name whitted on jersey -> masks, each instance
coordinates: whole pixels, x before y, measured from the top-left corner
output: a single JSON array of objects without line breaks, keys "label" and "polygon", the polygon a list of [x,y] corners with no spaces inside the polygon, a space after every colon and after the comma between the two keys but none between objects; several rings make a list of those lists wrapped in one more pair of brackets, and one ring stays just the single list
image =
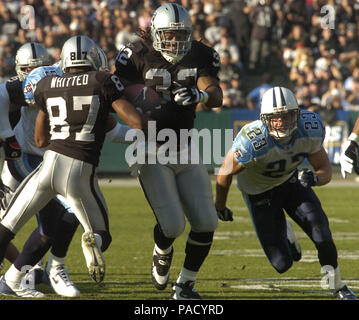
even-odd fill
[{"label": "name whitted on jersey", "polygon": [[83,75],[79,75],[71,77],[66,78],[56,77],[51,80],[51,84],[50,87],[53,88],[64,88],[76,86],[83,86],[88,85],[88,75],[86,74],[81,74]]}]

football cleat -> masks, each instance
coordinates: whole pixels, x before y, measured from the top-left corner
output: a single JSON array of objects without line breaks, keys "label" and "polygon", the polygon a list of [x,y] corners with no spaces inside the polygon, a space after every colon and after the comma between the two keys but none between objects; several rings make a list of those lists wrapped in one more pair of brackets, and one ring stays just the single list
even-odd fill
[{"label": "football cleat", "polygon": [[292,255],[294,261],[298,261],[300,260],[302,255],[301,253],[301,249],[300,245],[297,240],[291,223],[288,219],[286,219],[287,227],[287,237]]},{"label": "football cleat", "polygon": [[90,231],[87,231],[82,236],[82,247],[86,262],[89,272],[90,277],[96,282],[98,283],[103,281],[105,274],[105,260],[102,253],[101,248],[101,237],[98,235]]},{"label": "football cleat", "polygon": [[43,282],[42,280],[44,276],[45,272],[46,273],[42,266],[42,262],[41,261],[35,265],[35,266],[29,271],[34,273],[35,283],[37,285]]},{"label": "football cleat", "polygon": [[357,297],[355,293],[346,285],[345,285],[340,289],[338,290],[333,293],[334,297],[337,298],[347,300],[356,299]]},{"label": "football cleat", "polygon": [[5,295],[18,297],[29,298],[42,298],[46,295],[34,289],[27,287],[22,286],[21,283],[6,281],[4,276],[3,275],[0,279],[0,294]]},{"label": "football cleat", "polygon": [[159,290],[163,290],[166,288],[168,281],[170,272],[170,268],[172,260],[174,250],[172,246],[172,251],[168,254],[163,255],[158,253],[154,247],[153,255],[153,259],[152,263],[151,272],[152,281],[155,287]]},{"label": "football cleat", "polygon": [[184,283],[177,283],[173,284],[170,300],[202,300],[201,296],[198,293],[194,288],[195,281],[188,281]]},{"label": "football cleat", "polygon": [[71,280],[64,265],[60,264],[61,265],[51,266],[48,276],[49,279],[52,287],[54,291],[58,294],[62,296],[69,297],[77,297],[80,295],[80,291],[76,288],[74,284]]}]

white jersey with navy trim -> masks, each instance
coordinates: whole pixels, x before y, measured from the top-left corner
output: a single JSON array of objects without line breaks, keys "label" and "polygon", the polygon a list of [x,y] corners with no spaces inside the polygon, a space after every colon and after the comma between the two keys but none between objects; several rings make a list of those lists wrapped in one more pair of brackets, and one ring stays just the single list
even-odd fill
[{"label": "white jersey with navy trim", "polygon": [[52,66],[47,66],[39,67],[33,70],[27,75],[22,84],[24,95],[25,100],[29,105],[21,108],[21,117],[14,129],[15,134],[23,152],[36,155],[43,156],[44,152],[43,148],[38,148],[35,143],[34,139],[34,135],[35,123],[36,119],[39,109],[35,104],[34,96],[34,92],[36,88],[37,83],[43,78],[47,76],[56,75],[62,75],[61,69],[57,64]]},{"label": "white jersey with navy trim", "polygon": [[318,152],[322,146],[325,136],[325,128],[319,115],[308,111],[302,111],[299,118],[298,128],[294,132],[291,140],[286,144],[281,144],[270,135],[265,125],[259,120],[254,121],[244,126],[237,135],[232,146],[233,153],[237,161],[246,168],[237,175],[237,184],[239,189],[248,194],[259,194],[271,189],[283,183],[291,177],[295,170],[304,160],[308,155]]}]

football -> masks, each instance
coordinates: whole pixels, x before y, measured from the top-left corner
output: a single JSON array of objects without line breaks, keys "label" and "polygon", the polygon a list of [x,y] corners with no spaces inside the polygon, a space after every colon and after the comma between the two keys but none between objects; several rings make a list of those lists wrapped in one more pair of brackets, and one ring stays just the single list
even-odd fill
[{"label": "football", "polygon": [[155,90],[142,84],[133,84],[126,87],[124,91],[124,94],[127,100],[131,102],[140,112],[145,113],[150,112],[153,108],[158,107],[161,103],[161,98]]}]

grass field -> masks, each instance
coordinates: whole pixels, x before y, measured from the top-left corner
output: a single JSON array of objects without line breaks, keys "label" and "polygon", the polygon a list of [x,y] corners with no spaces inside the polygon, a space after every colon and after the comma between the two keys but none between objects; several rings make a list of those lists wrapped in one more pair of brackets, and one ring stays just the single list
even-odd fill
[{"label": "grass field", "polygon": [[[293,299],[320,300],[333,298],[329,292],[321,288],[320,282],[323,277],[314,245],[297,226],[293,224],[302,249],[303,256],[301,261],[295,263],[290,270],[281,275],[272,268],[264,255],[254,232],[249,215],[238,190],[232,185],[229,197],[228,205],[235,212],[235,220],[231,223],[219,222],[211,252],[200,272],[196,287],[204,299],[213,300],[236,300],[243,299],[250,300],[267,299],[272,300]],[[163,291],[158,291],[152,286],[150,273],[153,245],[152,235],[155,219],[143,196],[141,189],[135,184],[121,185],[107,180],[102,189],[108,204],[113,242],[105,254],[107,269],[104,283],[100,285],[94,284],[88,275],[80,244],[82,230],[79,228],[70,247],[67,259],[67,264],[71,277],[81,292],[80,299],[111,300],[161,300],[168,299],[170,294],[170,285]],[[351,183],[338,183],[334,181],[326,187],[315,188],[329,219],[339,255],[339,261],[342,277],[353,290],[359,293],[359,212],[358,187]],[[184,260],[184,250],[187,232],[175,241],[175,253],[172,265],[170,282],[175,281]],[[14,240],[19,250],[36,224],[34,217],[21,231]],[[55,294],[50,287],[43,284],[36,288],[45,293],[48,300],[69,300]],[[11,300],[12,298],[0,296],[0,300]],[[5,270],[9,267],[9,263],[5,261]]]}]

